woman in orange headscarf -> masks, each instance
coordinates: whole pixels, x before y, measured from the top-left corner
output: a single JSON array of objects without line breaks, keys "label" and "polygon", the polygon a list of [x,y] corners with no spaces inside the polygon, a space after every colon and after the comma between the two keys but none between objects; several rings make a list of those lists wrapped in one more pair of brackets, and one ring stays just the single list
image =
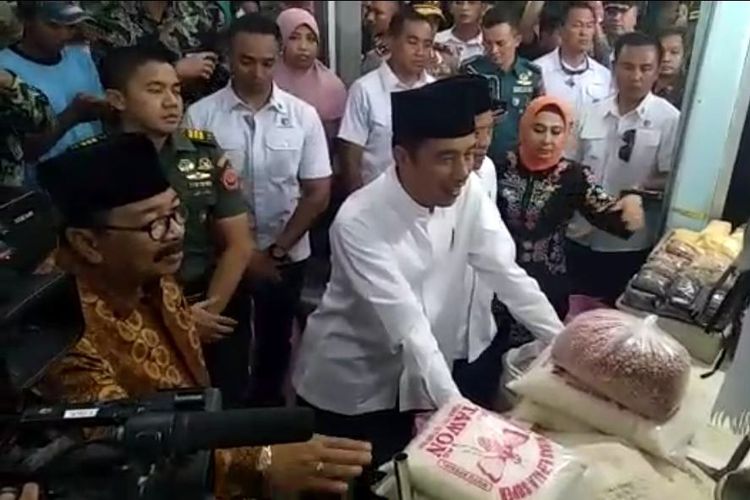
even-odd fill
[{"label": "woman in orange headscarf", "polygon": [[563,153],[572,124],[570,111],[565,102],[551,96],[543,96],[532,100],[521,119],[519,130],[519,144],[516,150],[509,153],[505,160],[496,165],[498,176],[498,207],[505,222],[517,245],[517,261],[538,282],[562,319],[567,314],[569,293],[564,250],[565,235],[574,213],[578,211],[595,226],[616,235],[627,238],[644,224],[640,197],[630,195],[618,200],[610,196],[594,182],[592,174],[588,167],[563,158]]}]

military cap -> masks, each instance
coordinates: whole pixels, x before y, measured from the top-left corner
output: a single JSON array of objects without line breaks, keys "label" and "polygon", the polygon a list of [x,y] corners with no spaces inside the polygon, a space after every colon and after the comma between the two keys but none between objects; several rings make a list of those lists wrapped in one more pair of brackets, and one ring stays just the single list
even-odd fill
[{"label": "military cap", "polygon": [[153,144],[146,136],[139,134],[122,134],[100,139],[84,146],[77,147],[38,165],[38,176],[41,186],[47,191],[67,222],[71,224],[89,220],[92,214],[148,199],[165,191],[171,186],[162,171],[158,154]]},{"label": "military cap", "polygon": [[411,140],[457,138],[472,134],[475,130],[475,91],[464,77],[452,77],[420,88],[391,94],[393,143],[400,144]]}]

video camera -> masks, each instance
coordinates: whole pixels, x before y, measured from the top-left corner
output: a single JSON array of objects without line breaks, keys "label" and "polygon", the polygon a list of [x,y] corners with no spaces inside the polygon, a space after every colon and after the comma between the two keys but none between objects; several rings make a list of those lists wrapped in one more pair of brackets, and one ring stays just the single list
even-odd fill
[{"label": "video camera", "polygon": [[104,500],[164,499],[203,500],[213,498],[213,450],[306,441],[312,437],[313,415],[305,409],[222,410],[221,395],[216,389],[196,389],[155,393],[147,398],[82,404],[49,403],[36,389],[47,368],[77,343],[83,331],[83,320],[75,280],[63,273],[34,274],[34,269],[56,247],[55,232],[51,207],[46,197],[40,193],[0,188],[0,487],[33,482],[40,484],[47,499]]}]

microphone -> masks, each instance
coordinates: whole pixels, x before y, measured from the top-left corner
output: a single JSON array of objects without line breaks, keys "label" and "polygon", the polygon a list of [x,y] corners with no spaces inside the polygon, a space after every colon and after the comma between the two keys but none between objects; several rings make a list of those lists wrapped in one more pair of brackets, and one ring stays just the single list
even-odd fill
[{"label": "microphone", "polygon": [[230,410],[217,412],[182,412],[169,415],[149,413],[131,417],[124,426],[121,438],[127,448],[136,449],[158,447],[168,454],[186,455],[203,450],[220,449],[304,442],[312,438],[314,427],[314,412],[306,408],[270,408],[265,409]]}]

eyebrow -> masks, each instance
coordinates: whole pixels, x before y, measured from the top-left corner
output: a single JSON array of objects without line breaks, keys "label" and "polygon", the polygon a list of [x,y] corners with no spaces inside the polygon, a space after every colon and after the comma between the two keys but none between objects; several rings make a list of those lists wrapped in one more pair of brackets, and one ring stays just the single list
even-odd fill
[{"label": "eyebrow", "polygon": [[[138,215],[149,215],[157,211],[159,207],[155,206],[150,206],[152,207],[146,207],[138,211]],[[176,193],[170,202],[170,207],[175,206],[176,203],[179,202],[179,197]]]}]

